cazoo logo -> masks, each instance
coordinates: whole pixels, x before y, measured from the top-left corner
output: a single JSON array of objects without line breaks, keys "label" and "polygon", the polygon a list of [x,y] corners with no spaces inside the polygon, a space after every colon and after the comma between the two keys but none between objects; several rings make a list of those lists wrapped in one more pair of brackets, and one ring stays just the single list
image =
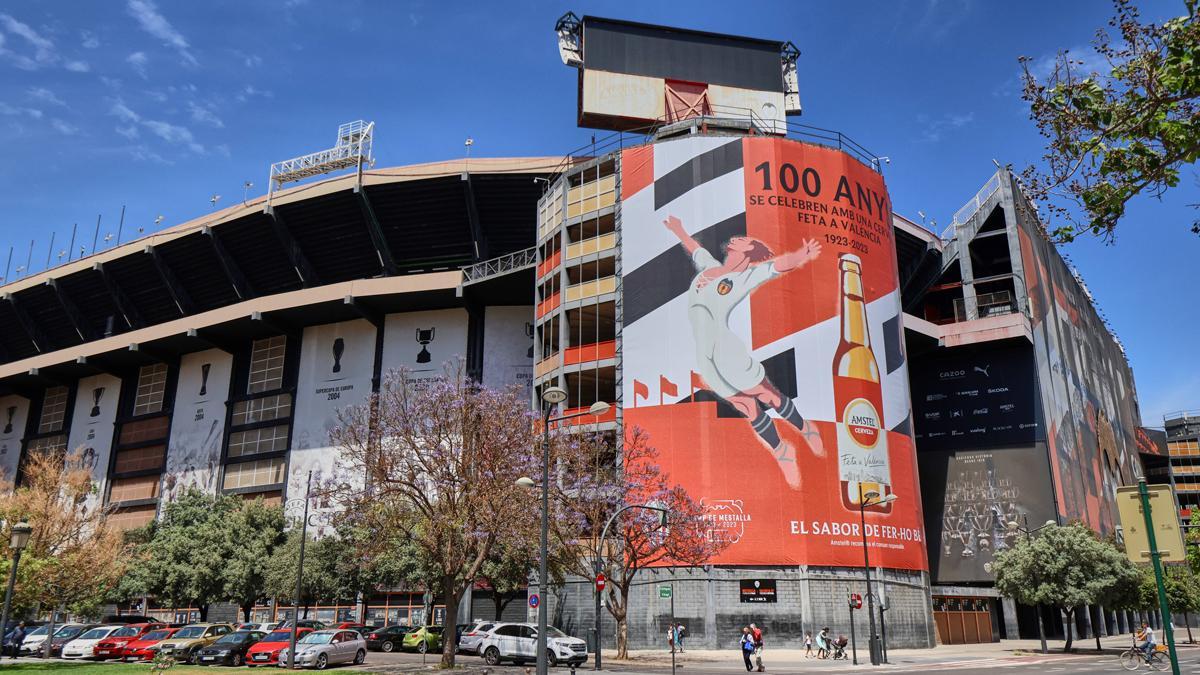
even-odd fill
[{"label": "cazoo logo", "polygon": [[743,510],[743,500],[701,500],[701,505],[705,511],[703,518],[709,522],[706,535],[709,540],[726,542],[730,544],[737,544],[744,535],[746,524],[751,521],[751,516]]}]

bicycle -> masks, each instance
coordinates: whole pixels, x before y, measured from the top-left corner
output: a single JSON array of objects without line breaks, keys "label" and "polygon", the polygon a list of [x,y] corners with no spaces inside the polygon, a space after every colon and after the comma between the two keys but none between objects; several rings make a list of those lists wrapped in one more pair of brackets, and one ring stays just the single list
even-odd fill
[{"label": "bicycle", "polygon": [[1138,670],[1144,663],[1150,670],[1159,671],[1165,671],[1170,669],[1170,661],[1166,654],[1156,646],[1148,656],[1136,643],[1128,649],[1123,651],[1119,656],[1120,663],[1125,670],[1133,671]]}]

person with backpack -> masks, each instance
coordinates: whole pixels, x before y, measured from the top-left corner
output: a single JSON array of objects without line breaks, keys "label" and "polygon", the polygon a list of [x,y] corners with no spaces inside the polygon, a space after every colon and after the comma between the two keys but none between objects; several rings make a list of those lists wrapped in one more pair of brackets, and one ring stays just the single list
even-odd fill
[{"label": "person with backpack", "polygon": [[750,672],[754,670],[752,659],[755,649],[754,639],[751,633],[750,627],[743,627],[741,637],[739,641],[740,648],[743,658],[746,671]]},{"label": "person with backpack", "polygon": [[753,622],[750,627],[755,646],[754,650],[757,668],[757,672],[764,672],[765,668],[763,664],[762,655],[764,649],[763,634],[762,629],[758,628]]}]

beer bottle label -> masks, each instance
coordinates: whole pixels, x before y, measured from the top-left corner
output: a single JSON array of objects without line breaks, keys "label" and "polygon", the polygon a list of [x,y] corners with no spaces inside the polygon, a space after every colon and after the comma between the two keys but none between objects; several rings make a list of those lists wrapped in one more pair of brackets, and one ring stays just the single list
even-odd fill
[{"label": "beer bottle label", "polygon": [[837,426],[840,480],[847,483],[863,483],[864,493],[875,492],[880,495],[884,494],[884,486],[890,486],[890,469],[887,445],[887,437],[880,414],[881,402],[881,389],[879,383],[852,378],[836,377],[835,382],[835,394],[839,411]]}]

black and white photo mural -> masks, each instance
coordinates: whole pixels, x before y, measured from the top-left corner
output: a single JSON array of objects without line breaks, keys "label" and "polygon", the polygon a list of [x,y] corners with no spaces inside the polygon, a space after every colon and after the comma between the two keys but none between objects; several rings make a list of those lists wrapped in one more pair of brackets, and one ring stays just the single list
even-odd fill
[{"label": "black and white photo mural", "polygon": [[[289,516],[299,517],[303,505],[295,500],[304,496],[308,474],[312,470],[314,486],[354,478],[338,474],[340,452],[332,443],[330,431],[339,424],[338,410],[364,402],[371,392],[377,330],[368,320],[359,320],[307,327],[303,334],[299,367],[287,490],[289,506],[298,505]],[[315,535],[327,534],[328,528],[324,514],[331,510],[327,504],[311,504],[310,511],[318,514],[310,520],[316,528]]]},{"label": "black and white photo mural", "polygon": [[13,489],[21,451],[21,443],[25,430],[29,406],[28,399],[15,395],[0,397],[0,492]]},{"label": "black and white photo mural", "polygon": [[109,374],[100,374],[83,378],[78,381],[67,451],[81,451],[83,464],[91,471],[93,482],[98,486],[94,495],[103,495],[113,440],[114,426],[120,397],[121,379]]},{"label": "black and white photo mural", "polygon": [[426,379],[436,377],[444,373],[444,364],[453,362],[467,354],[467,334],[468,316],[465,309],[447,309],[386,315],[385,323],[383,361],[384,377],[390,370],[407,369],[410,379]]},{"label": "black and white photo mural", "polygon": [[505,389],[515,384],[522,386],[527,396],[531,396],[533,369],[533,309],[529,306],[492,306],[485,309],[483,370],[482,379],[485,386],[495,389]]},{"label": "black and white photo mural", "polygon": [[196,488],[207,494],[215,494],[226,418],[226,403],[229,393],[233,356],[217,348],[184,355],[181,359],[170,437],[161,493],[168,502],[175,499],[190,488]]}]

